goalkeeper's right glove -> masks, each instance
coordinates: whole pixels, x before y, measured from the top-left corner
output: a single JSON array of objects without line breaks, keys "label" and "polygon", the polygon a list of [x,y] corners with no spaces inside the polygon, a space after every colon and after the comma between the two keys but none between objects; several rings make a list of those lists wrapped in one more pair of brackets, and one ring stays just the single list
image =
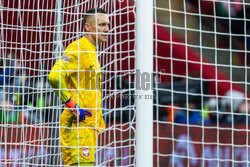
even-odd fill
[{"label": "goalkeeper's right glove", "polygon": [[71,97],[70,98],[65,104],[72,112],[77,119],[72,122],[75,122],[76,123],[77,121],[82,122],[80,121],[85,120],[85,115],[92,116],[91,112],[81,109],[73,100]]}]

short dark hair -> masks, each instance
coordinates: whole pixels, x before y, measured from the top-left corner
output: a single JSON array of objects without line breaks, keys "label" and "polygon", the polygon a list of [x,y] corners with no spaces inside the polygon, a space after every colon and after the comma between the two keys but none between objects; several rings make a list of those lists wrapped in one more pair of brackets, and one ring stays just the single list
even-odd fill
[{"label": "short dark hair", "polygon": [[100,8],[92,8],[88,10],[84,16],[83,20],[84,30],[85,31],[86,31],[85,28],[85,23],[86,23],[89,16],[92,16],[90,14],[98,13],[107,14],[107,13],[104,9]]}]

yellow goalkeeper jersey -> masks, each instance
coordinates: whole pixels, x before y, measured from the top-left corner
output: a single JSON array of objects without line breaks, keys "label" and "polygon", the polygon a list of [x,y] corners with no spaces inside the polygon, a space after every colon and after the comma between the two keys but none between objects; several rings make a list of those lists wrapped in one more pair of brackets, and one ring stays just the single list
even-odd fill
[{"label": "yellow goalkeeper jersey", "polygon": [[[70,97],[78,104],[80,108],[90,111],[92,113],[92,117],[87,116],[85,121],[80,122],[79,126],[92,127],[96,127],[99,132],[105,127],[104,122],[102,115],[101,104],[101,70],[99,62],[97,58],[96,48],[87,38],[83,37],[83,38],[73,42],[67,47],[64,53],[60,59],[55,63],[49,75],[49,80],[56,93],[61,99],[64,104]],[[62,117],[61,117],[61,119],[67,119]]]}]

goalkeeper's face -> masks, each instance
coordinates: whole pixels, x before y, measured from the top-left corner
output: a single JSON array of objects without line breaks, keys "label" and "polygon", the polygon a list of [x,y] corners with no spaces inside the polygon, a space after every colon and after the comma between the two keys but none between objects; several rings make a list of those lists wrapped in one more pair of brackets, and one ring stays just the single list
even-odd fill
[{"label": "goalkeeper's face", "polygon": [[[109,29],[110,22],[108,16],[105,14],[97,14],[97,16],[92,16],[90,20],[89,21],[89,25],[86,30],[89,31],[94,41],[98,40],[98,43],[105,42],[107,41]],[[92,32],[94,33],[91,33]]]}]

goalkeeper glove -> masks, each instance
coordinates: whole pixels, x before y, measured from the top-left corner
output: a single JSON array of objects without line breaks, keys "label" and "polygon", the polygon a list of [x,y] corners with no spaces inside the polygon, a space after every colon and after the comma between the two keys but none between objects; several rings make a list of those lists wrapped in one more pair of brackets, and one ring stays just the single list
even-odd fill
[{"label": "goalkeeper glove", "polygon": [[74,122],[75,122],[76,124],[77,120],[79,120],[80,123],[82,120],[85,120],[85,115],[92,116],[91,112],[81,109],[72,99],[70,96],[70,99],[64,104],[72,111],[73,115],[76,115],[74,116],[78,119],[73,121]]}]

